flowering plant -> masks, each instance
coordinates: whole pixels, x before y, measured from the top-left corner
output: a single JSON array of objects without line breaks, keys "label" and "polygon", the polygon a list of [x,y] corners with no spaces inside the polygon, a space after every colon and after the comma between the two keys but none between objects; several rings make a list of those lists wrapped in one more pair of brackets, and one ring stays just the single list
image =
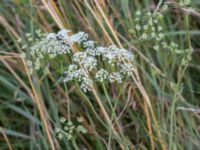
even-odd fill
[{"label": "flowering plant", "polygon": [[[30,46],[30,50],[28,54],[23,53],[22,56],[26,59],[27,65],[29,68],[31,74],[34,69],[39,71],[44,58],[47,58],[47,60],[56,58],[58,56],[69,54],[71,58],[72,63],[68,65],[67,69],[64,73],[64,82],[74,81],[78,81],[81,85],[80,86],[83,91],[86,92],[91,90],[92,85],[95,80],[98,82],[102,82],[106,80],[111,83],[116,82],[121,84],[123,79],[126,75],[130,75],[134,67],[134,55],[129,51],[123,48],[118,48],[117,46],[113,45],[107,47],[97,46],[96,42],[88,39],[88,34],[83,32],[79,32],[75,34],[69,35],[70,31],[65,29],[61,29],[57,34],[53,33],[44,34],[39,31],[36,32],[39,38],[35,40],[34,44]],[[74,45],[78,47],[80,51],[74,52],[73,47]],[[31,57],[31,59],[27,59],[29,54]]]}]

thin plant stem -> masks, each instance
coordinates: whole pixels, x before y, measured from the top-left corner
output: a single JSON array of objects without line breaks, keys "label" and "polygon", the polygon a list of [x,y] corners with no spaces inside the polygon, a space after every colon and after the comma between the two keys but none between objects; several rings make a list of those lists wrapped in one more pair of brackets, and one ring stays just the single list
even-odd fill
[{"label": "thin plant stem", "polygon": [[50,146],[52,150],[56,150],[51,134],[50,127],[48,121],[46,117],[47,116],[42,103],[37,95],[36,91],[33,84],[32,80],[28,72],[28,68],[27,67],[24,59],[23,58],[21,59],[25,69],[25,71],[28,77],[29,82],[31,86],[32,92],[33,90],[34,99],[33,99],[39,111],[40,116],[44,125],[44,128],[47,135]]},{"label": "thin plant stem", "polygon": [[1,126],[0,128],[0,132],[2,133],[3,137],[5,140],[8,146],[9,150],[13,150],[13,149],[9,140],[6,134],[5,133],[3,128]]},{"label": "thin plant stem", "polygon": [[[189,60],[187,60],[187,62],[185,66],[180,65],[178,72],[178,81],[176,85],[175,86],[175,92],[172,100],[172,104],[170,118],[170,133],[169,148],[171,150],[173,149],[173,139],[174,129],[175,119],[176,115],[175,117],[175,109],[176,103],[178,100],[177,98],[179,94],[181,82],[185,72],[187,68],[187,65]],[[189,28],[189,14],[187,13],[185,17],[186,21],[187,31],[187,39],[188,45],[190,49],[192,48],[191,45],[190,37]],[[191,55],[190,53],[189,55]]]}]

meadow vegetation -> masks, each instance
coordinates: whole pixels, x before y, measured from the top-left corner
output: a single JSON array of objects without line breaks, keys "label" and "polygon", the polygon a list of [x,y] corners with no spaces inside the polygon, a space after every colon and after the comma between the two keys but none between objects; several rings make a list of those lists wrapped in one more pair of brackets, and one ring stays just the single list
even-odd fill
[{"label": "meadow vegetation", "polygon": [[132,150],[136,149],[147,150],[151,149],[164,150],[200,150],[200,60],[199,50],[200,0],[181,0],[177,1],[171,0],[48,0],[1,0],[0,5],[0,139],[0,150],[28,150],[80,150]]}]

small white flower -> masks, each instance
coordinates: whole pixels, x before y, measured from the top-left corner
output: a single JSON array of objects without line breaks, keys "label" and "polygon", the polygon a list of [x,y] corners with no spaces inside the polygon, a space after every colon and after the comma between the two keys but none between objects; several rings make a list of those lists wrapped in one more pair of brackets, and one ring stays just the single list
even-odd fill
[{"label": "small white flower", "polygon": [[95,67],[96,69],[97,64],[97,60],[93,57],[89,56],[87,57],[81,61],[81,63],[85,69],[90,70],[88,71],[92,71]]},{"label": "small white flower", "polygon": [[147,15],[150,16],[153,14],[151,12],[147,12]]},{"label": "small white flower", "polygon": [[31,33],[26,33],[25,35],[26,37],[30,37],[31,35]]},{"label": "small white flower", "polygon": [[159,50],[159,45],[156,45],[152,48],[157,51]]},{"label": "small white flower", "polygon": [[70,41],[74,43],[79,43],[79,44],[87,40],[88,38],[88,34],[87,34],[84,32],[79,32],[71,36],[70,37]]},{"label": "small white flower", "polygon": [[159,12],[156,13],[156,18],[158,19],[162,19],[163,17],[163,15]]},{"label": "small white flower", "polygon": [[22,49],[26,49],[27,47],[27,45],[22,45]]},{"label": "small white flower", "polygon": [[88,133],[87,132],[87,129],[80,125],[77,127],[77,129],[78,131],[84,134]]},{"label": "small white flower", "polygon": [[122,75],[120,73],[116,72],[113,73],[108,76],[110,77],[108,77],[110,82],[112,83],[116,81],[116,82],[121,83],[122,83]]},{"label": "small white flower", "polygon": [[141,37],[143,39],[147,39],[147,36],[149,36],[145,33],[143,33]]},{"label": "small white flower", "polygon": [[82,81],[80,88],[81,86],[81,88],[84,92],[91,91],[92,84],[93,84],[92,80],[91,80],[88,78],[84,77],[83,79],[83,83]]},{"label": "small white flower", "polygon": [[137,10],[135,14],[138,16],[142,15],[141,14],[141,11],[139,9],[138,12]]},{"label": "small white flower", "polygon": [[100,46],[100,47],[95,48],[95,52],[96,56],[99,56],[105,54],[107,52],[107,48],[103,47]]},{"label": "small white flower", "polygon": [[51,39],[55,40],[56,38],[56,34],[54,33],[50,33],[46,36],[47,40],[51,40]]},{"label": "small white flower", "polygon": [[61,140],[63,139],[64,135],[62,133],[58,133],[58,139]]},{"label": "small white flower", "polygon": [[38,34],[42,33],[41,32],[41,29],[37,29],[36,32]]},{"label": "small white flower", "polygon": [[165,42],[163,42],[161,43],[164,48],[167,48],[167,43]]},{"label": "small white flower", "polygon": [[33,64],[32,61],[28,60],[27,59],[26,63],[28,67],[32,67]]},{"label": "small white flower", "polygon": [[149,25],[152,26],[153,26],[153,21],[151,17],[148,22]]},{"label": "small white flower", "polygon": [[155,31],[155,27],[152,27],[151,29],[154,33]]},{"label": "small white flower", "polygon": [[64,126],[64,130],[66,131],[70,129],[69,128],[66,124],[66,126]]},{"label": "small white flower", "polygon": [[141,26],[137,24],[135,27],[137,31],[138,29],[138,31],[141,30]]},{"label": "small white flower", "polygon": [[61,117],[60,120],[61,123],[65,123],[66,121],[67,120],[63,117]]},{"label": "small white flower", "polygon": [[156,33],[154,32],[151,33],[152,38],[155,38],[156,37]]},{"label": "small white flower", "polygon": [[136,23],[137,22],[141,19],[137,17],[135,19]]},{"label": "small white flower", "polygon": [[67,82],[73,80],[73,79],[78,77],[77,74],[77,72],[78,66],[74,64],[71,64],[70,66],[69,64],[68,71],[64,72],[64,82]]},{"label": "small white flower", "polygon": [[95,77],[97,80],[98,81],[102,82],[107,79],[109,74],[108,73],[105,69],[101,69],[96,73]]},{"label": "small white flower", "polygon": [[82,117],[78,117],[77,120],[79,123],[83,122],[84,120],[84,118]]},{"label": "small white flower", "polygon": [[61,29],[57,34],[58,37],[62,39],[68,40],[69,38],[68,33],[72,31],[65,29]]},{"label": "small white flower", "polygon": [[144,25],[143,28],[144,30],[148,30],[148,25]]},{"label": "small white flower", "polygon": [[127,74],[129,77],[131,75],[134,69],[134,68],[133,64],[129,63],[124,63],[126,64],[122,64],[121,67],[122,68],[121,71],[122,74]]},{"label": "small white flower", "polygon": [[27,39],[29,42],[33,41],[33,39],[34,38],[30,37]]},{"label": "small white flower", "polygon": [[73,56],[73,61],[78,62],[80,62],[86,70],[90,71],[95,68],[96,68],[97,64],[97,59],[96,61],[95,57],[91,56],[88,56],[86,52],[76,52]]},{"label": "small white flower", "polygon": [[35,70],[38,70],[40,67],[40,59],[38,57],[35,62]]},{"label": "small white flower", "polygon": [[163,27],[162,26],[158,26],[158,30],[159,32],[163,30]]},{"label": "small white flower", "polygon": [[89,40],[84,42],[83,43],[83,47],[86,48],[90,48],[90,49],[95,47],[96,42],[91,40]]},{"label": "small white flower", "polygon": [[85,48],[85,52],[90,55],[95,56],[96,54],[96,47],[95,49],[96,42],[91,40],[83,42],[83,48]]},{"label": "small white flower", "polygon": [[20,38],[16,41],[19,43],[23,42],[22,41],[22,38]]},{"label": "small white flower", "polygon": [[53,53],[54,54],[49,54],[49,57],[52,59],[56,57],[57,55]]},{"label": "small white flower", "polygon": [[159,33],[158,35],[160,39],[163,39],[164,38],[164,34],[163,33]]},{"label": "small white flower", "polygon": [[87,57],[87,54],[84,52],[78,52],[74,53],[73,57],[73,61],[76,62],[77,62],[81,61]]},{"label": "small white flower", "polygon": [[26,55],[23,51],[20,56],[21,58],[25,59],[26,57]]}]

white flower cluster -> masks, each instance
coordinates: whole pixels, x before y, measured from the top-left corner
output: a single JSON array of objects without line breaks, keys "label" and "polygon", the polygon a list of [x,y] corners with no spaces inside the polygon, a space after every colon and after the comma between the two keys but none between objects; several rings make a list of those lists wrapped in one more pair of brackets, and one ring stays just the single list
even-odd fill
[{"label": "white flower cluster", "polygon": [[[55,33],[41,33],[40,29],[36,31],[37,35],[38,38],[33,41],[33,38],[32,38],[30,33],[26,34],[27,40],[28,41],[30,42],[30,45],[22,45],[22,49],[26,49],[29,48],[29,56],[28,56],[24,53],[23,52],[22,57],[26,58],[28,67],[29,67],[30,74],[32,73],[33,69],[37,70],[40,69],[42,63],[44,59],[52,59],[60,55],[67,54],[71,53],[71,49],[70,45],[77,42],[79,44],[88,39],[88,35],[86,33],[82,32],[78,32],[78,33],[71,36],[70,36],[67,34],[71,31],[70,30],[62,29],[57,34]],[[18,42],[22,43],[22,39],[19,39]],[[32,46],[31,43],[34,43]],[[30,58],[31,56],[31,59],[27,59]]]},{"label": "white flower cluster", "polygon": [[122,67],[121,72],[122,74],[126,74],[130,76],[131,76],[131,74],[134,68],[133,64],[127,63],[123,63],[125,64],[121,64],[121,69]]},{"label": "white flower cluster", "polygon": [[108,73],[105,69],[100,69],[100,70],[96,72],[95,79],[96,77],[97,81],[103,82],[103,81],[108,79],[109,74]]},{"label": "white flower cluster", "polygon": [[77,63],[80,62],[80,63],[83,67],[84,68],[87,70],[91,71],[92,70],[95,68],[96,68],[97,64],[97,60],[92,56],[88,56],[88,54],[84,52],[76,52],[73,56],[73,61]]},{"label": "white flower cluster", "polygon": [[86,92],[91,90],[91,87],[93,83],[91,79],[90,80],[88,74],[84,69],[78,68],[78,66],[74,64],[70,64],[72,65],[69,65],[68,69],[64,74],[64,82],[72,81],[73,80],[78,80],[76,81],[81,82],[81,86],[80,86],[83,91]]},{"label": "white flower cluster", "polygon": [[181,7],[186,6],[188,7],[191,3],[191,0],[180,0],[179,3],[179,4]]},{"label": "white flower cluster", "polygon": [[[68,35],[66,34],[70,31],[68,30],[62,30],[57,33],[58,34],[52,33],[47,33],[49,34],[43,33],[42,34],[40,30],[38,30],[36,31],[38,38],[33,41],[33,39],[30,34],[27,34],[28,41],[30,42],[30,45],[31,46],[26,45],[22,45],[22,48],[25,49],[29,47],[29,55],[27,55],[24,53],[23,52],[22,57],[25,57],[27,61],[27,64],[29,68],[30,74],[32,73],[33,69],[37,70],[40,69],[41,65],[41,64],[44,60],[45,59],[52,59],[60,55],[61,55],[72,52],[70,50],[70,40]],[[31,45],[32,42],[33,43],[34,41],[34,45]],[[21,42],[21,39],[18,41]]]},{"label": "white flower cluster", "polygon": [[79,117],[77,120],[78,125],[75,125],[72,121],[68,121],[63,117],[61,117],[60,120],[62,127],[62,128],[55,127],[57,128],[55,128],[58,139],[61,140],[64,138],[68,139],[66,140],[71,140],[74,135],[76,132],[77,130],[80,133],[85,134],[87,133],[87,129],[80,124],[84,121],[82,117]]},{"label": "white flower cluster", "polygon": [[[90,91],[94,80],[98,81],[99,82],[108,81],[111,83],[115,82],[120,83],[122,83],[122,81],[125,75],[130,75],[134,68],[133,61],[134,63],[133,55],[132,53],[125,49],[116,47],[117,46],[113,45],[106,47],[100,47],[96,46],[96,42],[88,40],[84,41],[82,41],[80,46],[82,46],[84,50],[84,51],[74,53],[72,59],[75,64],[70,65],[68,69],[65,73],[65,81],[69,81],[76,80],[80,82],[81,82],[81,87],[84,92],[89,91]],[[103,68],[102,69],[103,64],[107,64],[107,67]],[[73,66],[76,65],[75,70],[74,68],[71,72],[72,65]],[[81,66],[79,69],[77,64],[80,64]],[[89,75],[91,75],[90,77],[89,79]]]},{"label": "white flower cluster", "polygon": [[176,55],[180,57],[179,58],[181,61],[181,65],[183,66],[187,65],[189,61],[191,61],[192,58],[191,55],[193,51],[193,48],[184,49],[180,49],[176,43],[171,42],[170,44],[165,46],[165,48],[169,50],[173,53],[178,54]]},{"label": "white flower cluster", "polygon": [[123,78],[122,74],[121,74],[118,72],[114,72],[110,74],[109,77],[109,81],[112,83],[116,81],[116,82],[121,83],[122,83],[122,76]]},{"label": "white flower cluster", "polygon": [[[166,42],[164,38],[165,37],[163,32],[164,26],[162,25],[163,23],[163,16],[160,12],[156,12],[152,13],[151,12],[143,13],[139,10],[137,12],[136,10],[135,16],[136,16],[134,21],[135,23],[134,29],[132,29],[129,31],[133,33],[133,34],[141,39],[148,40],[152,40],[151,46],[152,45],[153,45],[153,49],[157,51],[161,49],[161,48],[167,50],[171,51],[171,52],[176,54],[180,56],[182,60],[181,64],[186,64],[186,62],[192,58],[190,58],[191,52],[194,50],[190,49],[179,49],[177,44],[173,42],[169,43]],[[127,66],[126,66],[126,68],[131,68]],[[167,6],[162,6],[165,7]]]},{"label": "white flower cluster", "polygon": [[79,32],[75,34],[74,33],[71,37],[70,35],[70,41],[74,43],[79,43],[80,44],[88,39],[88,34],[87,34],[84,32]]},{"label": "white flower cluster", "polygon": [[162,24],[162,20],[163,16],[162,14],[158,12],[154,13],[148,12],[144,15],[143,16],[141,20],[141,13],[142,12],[138,11],[136,13],[137,18],[136,16],[135,23],[136,23],[135,28],[138,31],[142,31],[141,39],[157,39],[155,40],[160,41],[164,38],[164,34],[162,32],[163,28],[161,24]]},{"label": "white flower cluster", "polygon": [[108,47],[98,47],[94,50],[96,50],[96,54],[97,56],[101,55],[105,61],[106,60],[107,60],[109,64],[114,65],[115,63],[120,64],[123,62],[132,62],[133,60],[133,54],[129,51],[125,49],[116,47],[115,45],[112,45]]},{"label": "white flower cluster", "polygon": [[[41,62],[45,59],[52,59],[58,56],[66,54],[71,54],[72,56],[72,64],[68,65],[68,70],[64,74],[64,82],[72,81],[76,81],[80,83],[81,89],[85,92],[90,91],[94,80],[101,82],[106,80],[112,83],[115,82],[121,83],[125,75],[130,75],[134,67],[134,55],[129,51],[123,48],[118,48],[117,46],[113,45],[106,47],[97,46],[96,42],[88,39],[88,35],[84,32],[80,32],[73,34],[69,34],[69,30],[64,29],[55,34],[56,33],[42,34],[41,32],[37,32],[39,38],[34,41],[36,43],[30,47],[30,51],[28,56],[23,53],[23,57],[26,57],[27,63],[30,69],[34,69],[38,70],[41,66]],[[71,48],[73,45],[77,46],[80,51],[72,54]],[[30,55],[32,59],[28,59]]]},{"label": "white flower cluster", "polygon": [[[134,29],[131,30],[131,32],[135,34],[135,35],[141,39],[148,40],[152,40],[158,42],[156,43],[161,43],[164,38],[162,22],[163,16],[160,12],[157,12],[153,13],[149,12],[142,14],[142,13],[139,9],[137,12],[136,10],[135,16],[136,16],[134,21],[135,25],[134,24]],[[155,50],[159,50],[160,48],[161,47],[157,44],[152,48]]]}]

